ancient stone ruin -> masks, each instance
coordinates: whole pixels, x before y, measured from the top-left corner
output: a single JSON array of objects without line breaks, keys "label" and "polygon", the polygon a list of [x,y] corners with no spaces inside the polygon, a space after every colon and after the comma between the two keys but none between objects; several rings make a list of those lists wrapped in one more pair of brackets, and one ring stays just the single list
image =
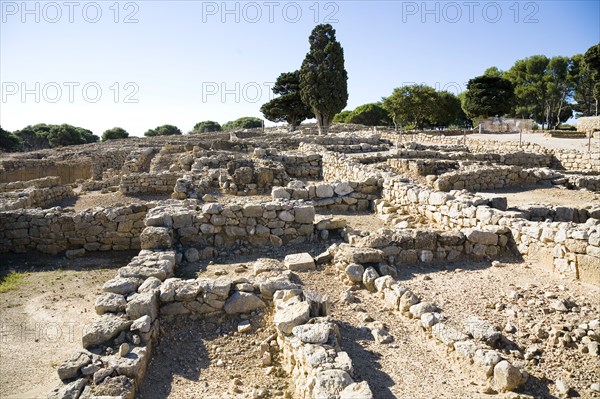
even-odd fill
[{"label": "ancient stone ruin", "polygon": [[[536,145],[472,140],[457,136],[405,134],[344,126],[326,136],[270,130],[132,139],[21,154],[0,159],[0,252],[64,255],[73,262],[97,252],[135,250],[140,252],[103,284],[95,305],[98,316],[84,331],[80,350],[66,356],[56,370],[63,383],[48,395],[52,398],[154,397],[145,386],[153,373],[154,355],[167,349],[169,328],[213,320],[234,324],[230,338],[253,340],[252,335],[264,330],[268,337],[254,344],[256,365],[286,381],[279,393],[234,380],[229,397],[359,398],[390,397],[365,367],[370,356],[354,357],[346,335],[367,332],[366,339],[391,351],[405,340],[416,339],[434,349],[436,363],[457,365],[479,387],[479,395],[520,393],[529,398],[545,391],[535,374],[543,364],[542,342],[583,364],[599,364],[600,325],[597,299],[570,298],[567,291],[528,297],[517,288],[495,307],[457,312],[451,304],[436,302],[436,288],[421,290],[419,273],[463,270],[471,267],[526,270],[528,258],[543,258],[544,269],[566,280],[600,286],[600,202],[581,206],[532,204],[512,206],[502,194],[483,196],[478,193],[524,186],[555,187],[571,193],[600,191],[600,159],[597,153],[550,149]],[[576,390],[587,397],[598,373],[581,374],[571,386],[556,382],[556,389]],[[74,204],[95,194],[112,200],[79,210]],[[352,329],[341,315],[351,312],[360,316],[363,329]],[[386,314],[386,323],[360,309],[371,306]],[[396,324],[405,326],[406,338],[395,334]],[[351,222],[358,216],[366,220],[361,229]],[[405,355],[398,351],[386,357],[399,360]],[[246,266],[227,267],[242,258]],[[231,367],[221,360],[214,367]]]}]

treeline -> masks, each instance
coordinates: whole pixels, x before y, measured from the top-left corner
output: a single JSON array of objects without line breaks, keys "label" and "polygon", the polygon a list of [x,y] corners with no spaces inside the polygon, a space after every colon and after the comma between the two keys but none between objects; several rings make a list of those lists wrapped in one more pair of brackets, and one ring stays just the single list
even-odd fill
[{"label": "treeline", "polygon": [[97,142],[100,138],[87,129],[66,124],[57,125],[47,124],[37,124],[32,126],[28,126],[20,130],[13,132],[8,132],[0,127],[0,149],[7,151],[28,151],[72,145],[91,143]]},{"label": "treeline", "polygon": [[[7,152],[29,151],[38,150],[103,141],[129,138],[130,134],[124,128],[118,127],[106,130],[101,137],[95,135],[90,130],[66,124],[57,125],[47,124],[35,124],[13,132],[6,131],[0,127],[0,150]],[[198,122],[188,134],[223,131],[230,131],[242,129],[263,127],[263,120],[253,117],[243,117],[227,122],[222,127],[219,123],[212,121]],[[158,136],[181,135],[182,131],[174,125],[166,124],[146,131],[143,136],[149,137]]]},{"label": "treeline", "polygon": [[[397,128],[410,129],[470,127],[482,119],[496,116],[532,119],[543,128],[556,128],[571,117],[597,115],[600,96],[600,44],[590,47],[583,55],[547,57],[543,55],[535,55],[518,61],[506,72],[494,67],[488,68],[483,75],[470,79],[466,90],[458,96],[446,91],[438,91],[426,85],[408,85],[396,88],[379,102],[361,105],[352,110],[343,110],[348,102],[347,73],[344,66],[343,50],[331,25],[316,25],[309,38],[310,48],[299,70],[279,74],[272,91],[278,96],[259,108],[266,119],[275,122],[287,122],[291,132],[304,120],[315,117],[320,134],[326,133],[331,123],[353,123],[371,126],[393,125]],[[36,124],[14,132],[5,131],[0,126],[0,151],[26,151],[97,142],[100,138],[87,129],[66,124],[58,125]],[[221,125],[214,121],[201,121],[187,134],[238,130],[263,126],[263,120],[253,117],[243,117]],[[144,132],[147,137],[158,136],[181,135],[182,131],[176,126],[166,124]],[[128,138],[130,133],[116,126],[102,133],[102,141]]]},{"label": "treeline", "polygon": [[578,117],[596,115],[598,102],[600,98],[600,44],[588,49],[585,54],[578,54],[571,57],[557,56],[549,58],[543,55],[535,55],[518,61],[507,71],[502,71],[494,66],[485,71],[484,76],[498,77],[507,80],[512,84],[514,91],[514,97],[506,115],[518,118],[530,118],[543,127],[554,128],[574,115]]},{"label": "treeline", "polygon": [[[502,71],[495,67],[488,68],[483,75],[469,79],[466,90],[458,95],[445,91],[440,92],[426,85],[407,85],[395,88],[390,96],[382,98],[381,102],[365,104],[354,109],[338,112],[332,119],[332,123],[353,123],[371,126],[393,125],[397,128],[410,129],[469,127],[478,124],[479,120],[495,116],[532,119],[543,128],[556,128],[573,116],[589,116],[598,114],[598,101],[600,97],[600,44],[591,47],[583,54],[578,54],[571,57],[557,56],[549,58],[543,55],[536,55],[517,61],[508,71]],[[314,108],[306,106],[301,93],[301,71],[280,74],[272,91],[280,96],[262,106],[261,111],[266,119],[276,122],[287,122],[293,131],[302,120],[314,117]],[[337,90],[343,92],[346,86],[344,81]]]}]

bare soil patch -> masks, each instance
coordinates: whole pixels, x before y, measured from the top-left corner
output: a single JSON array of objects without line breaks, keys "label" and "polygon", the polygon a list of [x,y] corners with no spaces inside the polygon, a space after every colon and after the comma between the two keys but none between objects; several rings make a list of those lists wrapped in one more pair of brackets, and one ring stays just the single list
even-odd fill
[{"label": "bare soil patch", "polygon": [[237,325],[244,319],[240,317],[218,316],[195,320],[184,316],[171,322],[163,320],[161,329],[162,333],[158,346],[151,361],[148,372],[138,394],[139,399],[168,398],[265,398],[289,396],[289,381],[277,363],[277,357],[272,359],[272,364],[267,366],[263,365],[259,350],[261,342],[272,336],[275,332],[270,312],[266,314],[257,314],[249,319],[254,329],[248,333],[237,333]]},{"label": "bare soil patch", "polygon": [[509,207],[532,204],[543,204],[559,206],[567,206],[581,208],[594,205],[600,205],[600,194],[586,190],[571,190],[550,186],[543,186],[535,185],[524,185],[491,191],[478,192],[477,194],[487,198],[497,196],[502,196],[507,198]]},{"label": "bare soil patch", "polygon": [[151,201],[156,201],[170,198],[170,195],[125,195],[119,192],[114,192],[102,193],[99,191],[93,191],[82,194],[50,204],[46,208],[56,207],[56,206],[72,208],[75,212],[80,212],[89,209],[98,207],[105,208],[124,206],[136,203],[141,204]]},{"label": "bare soil patch", "polygon": [[69,260],[63,257],[36,254],[16,255],[3,254],[0,273],[7,274],[11,270],[28,273],[16,289],[0,294],[0,397],[10,399],[21,398],[25,399],[44,398],[60,381],[55,369],[70,356],[72,352],[81,349],[81,339],[84,326],[96,317],[94,303],[105,281],[113,277],[116,269],[127,264],[134,253],[129,251],[93,254],[74,260]]},{"label": "bare soil patch", "polygon": [[[506,338],[514,343],[513,350],[519,348],[524,351],[537,345],[541,353],[538,357],[528,361],[515,351],[503,351],[502,355],[506,357],[514,364],[521,365],[531,376],[523,392],[539,397],[552,397],[556,394],[554,384],[557,379],[561,379],[571,387],[574,395],[584,398],[599,397],[588,390],[591,384],[600,380],[600,359],[590,354],[582,353],[573,345],[553,344],[547,336],[537,334],[538,326],[545,330],[555,327],[565,327],[564,332],[574,331],[577,326],[600,317],[600,287],[585,284],[579,281],[562,278],[551,271],[551,266],[541,259],[524,262],[514,261],[501,262],[499,267],[492,267],[489,262],[481,263],[460,263],[432,266],[410,266],[399,271],[402,283],[425,300],[436,303],[443,310],[443,314],[449,318],[448,322],[461,327],[464,319],[473,315],[490,322],[501,330],[509,323],[516,327],[515,333],[503,332]],[[550,304],[557,299],[572,301],[577,305],[571,311],[563,313],[553,311]]]},{"label": "bare soil patch", "polygon": [[[524,133],[522,136],[522,141],[537,144],[544,147],[556,150],[561,149],[575,149],[584,152],[588,150],[588,138],[559,138],[546,136],[542,133]],[[486,133],[484,134],[475,134],[467,135],[468,139],[485,140],[489,140],[519,143],[519,133],[498,133],[496,134]],[[600,140],[596,139],[592,139],[592,151],[597,153],[600,148]]]}]

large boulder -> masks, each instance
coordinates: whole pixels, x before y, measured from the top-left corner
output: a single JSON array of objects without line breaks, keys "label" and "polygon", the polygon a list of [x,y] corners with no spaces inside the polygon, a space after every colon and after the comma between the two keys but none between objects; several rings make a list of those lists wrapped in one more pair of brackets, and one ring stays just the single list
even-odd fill
[{"label": "large boulder", "polygon": [[333,197],[334,195],[334,191],[333,187],[329,184],[325,183],[324,184],[320,184],[315,186],[315,195],[319,198],[326,198]]},{"label": "large boulder", "polygon": [[229,297],[225,303],[224,308],[225,312],[228,314],[249,313],[255,310],[265,308],[266,304],[257,296],[253,293],[236,291]]},{"label": "large boulder", "polygon": [[132,321],[115,315],[111,313],[107,313],[96,319],[85,327],[82,339],[82,345],[87,349],[102,344],[115,337],[122,331],[127,330],[132,323]]},{"label": "large boulder", "polygon": [[463,323],[466,331],[474,337],[477,340],[484,342],[491,346],[495,346],[502,338],[502,333],[494,326],[490,323],[475,316],[470,316],[465,319]]},{"label": "large boulder", "polygon": [[373,395],[367,382],[363,381],[359,383],[353,383],[347,386],[340,394],[340,399],[372,399]]},{"label": "large boulder", "polygon": [[311,224],[314,222],[315,214],[315,210],[313,206],[301,206],[294,209],[295,221],[298,223],[307,224]]},{"label": "large boulder", "polygon": [[157,291],[145,292],[134,295],[127,305],[126,312],[130,319],[134,320],[147,315],[153,320],[155,320],[158,314],[158,302],[159,292]]},{"label": "large boulder", "polygon": [[292,333],[293,328],[307,322],[310,317],[310,305],[306,302],[299,302],[277,311],[274,317],[274,322],[278,330],[284,334],[288,335]]},{"label": "large boulder", "polygon": [[468,229],[464,231],[467,240],[471,242],[476,244],[491,245],[497,245],[498,241],[498,237],[496,233],[491,232],[472,229]]},{"label": "large boulder", "polygon": [[503,392],[507,391],[511,391],[517,388],[522,385],[525,379],[524,375],[520,371],[519,369],[507,361],[503,360],[496,364],[494,368],[493,375],[493,381],[495,386],[498,390]]},{"label": "large boulder", "polygon": [[91,353],[84,351],[78,351],[71,356],[65,363],[58,367],[57,371],[60,379],[64,381],[77,377],[81,368],[91,363],[92,362]]},{"label": "large boulder", "polygon": [[305,252],[301,253],[290,254],[286,256],[284,260],[284,264],[289,270],[296,271],[305,271],[316,270],[316,266],[313,259],[311,255]]},{"label": "large boulder", "polygon": [[317,323],[313,324],[305,324],[297,326],[292,329],[292,334],[297,337],[303,342],[313,344],[323,344],[327,342],[332,329],[329,323]]},{"label": "large boulder", "polygon": [[370,263],[378,263],[384,260],[383,251],[377,249],[360,247],[360,248],[350,246],[346,244],[341,244],[335,256],[335,260],[344,262],[349,263],[357,263],[361,264]]},{"label": "large boulder", "polygon": [[127,303],[124,296],[119,294],[111,293],[107,293],[97,297],[95,304],[95,309],[97,314],[101,315],[105,313],[110,312],[116,313],[124,310]]},{"label": "large boulder", "polygon": [[317,398],[332,398],[339,397],[341,392],[348,386],[353,383],[352,379],[348,373],[342,370],[332,369],[334,370],[326,370],[319,373],[316,377],[312,397]]},{"label": "large boulder", "polygon": [[140,236],[141,249],[171,249],[173,245],[173,240],[171,231],[172,230],[164,227],[154,227],[150,226],[145,228]]}]

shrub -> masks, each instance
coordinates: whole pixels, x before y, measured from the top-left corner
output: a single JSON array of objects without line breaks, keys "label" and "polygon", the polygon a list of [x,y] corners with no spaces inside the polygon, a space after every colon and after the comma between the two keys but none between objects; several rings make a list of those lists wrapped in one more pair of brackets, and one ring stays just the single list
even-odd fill
[{"label": "shrub", "polygon": [[0,127],[0,149],[4,151],[9,152],[19,151],[21,147],[21,140],[17,136],[10,132],[6,131]]},{"label": "shrub", "polygon": [[150,137],[157,136],[181,135],[182,133],[180,129],[173,125],[165,124],[154,129],[150,129],[144,133],[144,136]]},{"label": "shrub", "polygon": [[217,122],[208,120],[206,121],[199,122],[195,124],[193,129],[190,133],[192,134],[194,133],[213,132],[217,132],[222,130],[222,129],[221,125]]},{"label": "shrub", "polygon": [[114,127],[114,128],[106,130],[102,135],[102,141],[104,141],[116,139],[124,139],[129,137],[129,133],[122,128],[118,127]]},{"label": "shrub", "polygon": [[242,117],[233,121],[229,121],[222,126],[223,130],[228,131],[238,130],[243,129],[258,128],[262,127],[262,120],[258,118],[254,117]]}]

